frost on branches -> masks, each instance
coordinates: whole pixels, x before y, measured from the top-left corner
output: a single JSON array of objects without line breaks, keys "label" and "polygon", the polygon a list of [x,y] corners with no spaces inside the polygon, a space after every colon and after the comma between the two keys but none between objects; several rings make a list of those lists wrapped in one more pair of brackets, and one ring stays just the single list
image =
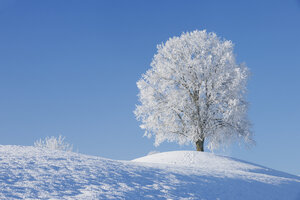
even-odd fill
[{"label": "frost on branches", "polygon": [[137,119],[141,121],[141,128],[145,130],[145,135],[150,137],[155,135],[155,145],[158,145],[164,141],[176,142],[183,144],[191,142],[195,144],[198,151],[202,151],[205,139],[210,150],[220,147],[218,145],[228,144],[235,139],[241,141],[252,142],[252,134],[250,131],[250,124],[247,118],[247,103],[245,99],[246,85],[248,74],[248,69],[245,65],[236,63],[235,57],[233,51],[233,45],[231,41],[221,39],[214,33],[207,33],[205,30],[201,31],[196,31],[188,33],[184,33],[179,37],[170,38],[165,44],[158,45],[157,53],[154,57],[149,70],[144,74],[137,84],[140,91],[139,98],[141,104],[136,106],[135,113]]},{"label": "frost on branches", "polygon": [[74,146],[64,141],[65,139],[66,138],[60,135],[57,137],[52,136],[50,137],[46,137],[44,140],[40,139],[34,142],[34,146],[40,148],[44,148],[54,150],[71,151],[72,151],[73,147]]}]

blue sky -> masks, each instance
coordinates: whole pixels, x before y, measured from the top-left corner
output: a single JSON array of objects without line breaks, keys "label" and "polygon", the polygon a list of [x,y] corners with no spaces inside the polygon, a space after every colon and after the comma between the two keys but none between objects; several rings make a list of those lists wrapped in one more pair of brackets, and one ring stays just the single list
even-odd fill
[{"label": "blue sky", "polygon": [[156,45],[166,41],[169,37],[178,36],[183,32],[198,29],[216,32],[219,36],[234,41],[237,60],[247,64],[252,74],[248,86],[249,113],[257,145],[249,149],[235,145],[227,149],[224,154],[294,174],[300,174],[300,132],[299,128],[300,116],[300,2],[296,0],[244,1],[176,1],[172,0],[156,1],[63,1],[59,0],[45,1],[0,0],[0,130],[1,144],[32,145],[35,140],[48,136],[61,134],[82,153],[116,159],[131,159],[145,155],[150,151],[193,150],[193,146],[180,146],[176,144],[165,143],[157,148],[153,146],[153,140],[145,138],[134,116],[133,111],[138,103],[136,82],[147,69],[156,51]]}]

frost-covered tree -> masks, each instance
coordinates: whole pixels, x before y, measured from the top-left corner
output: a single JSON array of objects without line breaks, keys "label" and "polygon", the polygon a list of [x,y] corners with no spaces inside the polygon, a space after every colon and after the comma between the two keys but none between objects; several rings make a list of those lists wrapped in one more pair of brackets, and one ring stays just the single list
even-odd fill
[{"label": "frost-covered tree", "polygon": [[52,136],[50,137],[46,137],[44,140],[40,139],[34,142],[34,146],[36,147],[49,149],[54,150],[71,151],[72,151],[73,147],[74,146],[64,141],[65,139],[66,138],[60,135],[57,137]]},{"label": "frost-covered tree", "polygon": [[249,72],[247,67],[243,64],[237,64],[235,58],[233,51],[233,42],[221,39],[214,33],[207,33],[206,30],[200,31],[197,30],[192,32],[184,33],[179,37],[170,38],[165,44],[158,45],[157,52],[152,61],[151,67],[142,77],[137,83],[137,85],[140,91],[139,95],[140,105],[137,105],[134,112],[137,118],[142,123],[140,127],[145,130],[145,135],[149,137],[155,135],[155,145],[159,145],[162,141],[174,141],[183,144],[191,142],[195,144],[198,151],[204,151],[204,140],[206,140],[210,150],[217,148],[222,144],[228,144],[235,139],[241,141],[252,142],[252,134],[250,130],[250,124],[247,118],[247,103],[245,99],[246,85]]}]

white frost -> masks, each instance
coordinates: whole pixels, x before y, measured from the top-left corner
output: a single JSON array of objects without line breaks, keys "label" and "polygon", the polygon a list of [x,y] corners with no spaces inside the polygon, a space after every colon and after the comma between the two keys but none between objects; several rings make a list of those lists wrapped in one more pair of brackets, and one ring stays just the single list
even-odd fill
[{"label": "white frost", "polygon": [[250,130],[250,124],[247,118],[247,102],[245,98],[246,86],[248,74],[248,68],[243,64],[236,64],[235,57],[233,51],[233,45],[231,41],[221,39],[214,33],[208,33],[205,31],[195,31],[188,33],[184,33],[179,37],[170,38],[167,42],[158,46],[157,54],[154,57],[150,68],[137,83],[137,85],[140,91],[139,95],[140,105],[137,106],[134,112],[138,120],[141,121],[141,128],[145,130],[145,136],[155,136],[155,146],[165,141],[174,142],[182,144],[199,141],[208,140],[208,149],[215,149],[222,145],[231,143],[232,140],[245,141],[252,144],[252,134]]}]

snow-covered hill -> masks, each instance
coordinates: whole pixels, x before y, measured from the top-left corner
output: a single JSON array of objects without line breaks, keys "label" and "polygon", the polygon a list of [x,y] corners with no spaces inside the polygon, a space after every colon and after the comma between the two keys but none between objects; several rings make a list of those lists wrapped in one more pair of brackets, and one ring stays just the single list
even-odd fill
[{"label": "snow-covered hill", "polygon": [[0,199],[127,199],[217,199],[244,200],[263,199],[296,200],[300,199],[300,177],[230,158],[207,153],[187,151],[178,151],[155,154],[130,161],[119,161],[69,152],[41,149],[33,147],[15,146],[0,146]]}]

